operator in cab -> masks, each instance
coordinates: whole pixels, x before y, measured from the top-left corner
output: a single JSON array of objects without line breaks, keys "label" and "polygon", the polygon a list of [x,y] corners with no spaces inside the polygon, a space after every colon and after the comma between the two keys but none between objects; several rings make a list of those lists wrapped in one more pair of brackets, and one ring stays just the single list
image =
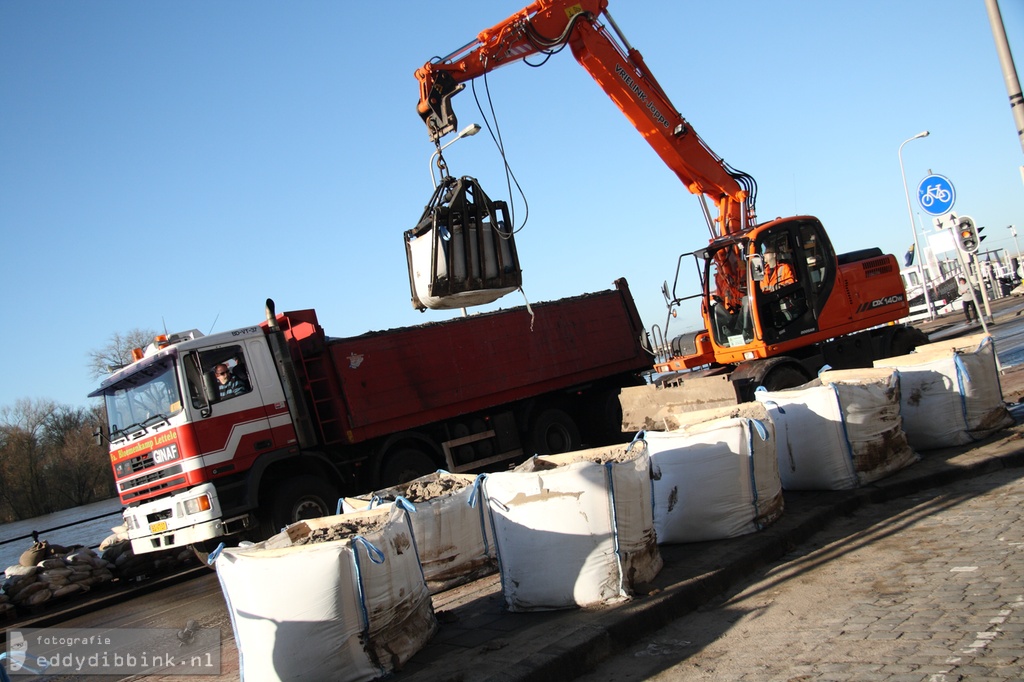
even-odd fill
[{"label": "operator in cab", "polygon": [[230,370],[226,364],[219,364],[214,368],[214,373],[216,378],[219,391],[219,395],[222,400],[226,398],[241,394],[247,392],[247,387],[243,381],[233,373]]},{"label": "operator in cab", "polygon": [[765,271],[764,279],[760,282],[761,290],[766,292],[776,290],[781,287],[795,283],[796,279],[792,267],[787,263],[779,260],[777,249],[774,245],[768,245],[764,253]]}]

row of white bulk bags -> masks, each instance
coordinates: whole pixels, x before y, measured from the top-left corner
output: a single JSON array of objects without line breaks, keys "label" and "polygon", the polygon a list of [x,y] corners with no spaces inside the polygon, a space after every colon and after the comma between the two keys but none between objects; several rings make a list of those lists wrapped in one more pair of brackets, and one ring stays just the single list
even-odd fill
[{"label": "row of white bulk bags", "polygon": [[628,600],[634,585],[651,581],[663,566],[653,530],[650,461],[643,443],[578,451],[559,455],[535,457],[512,471],[481,475],[482,489],[491,518],[506,609],[517,612],[596,606]]},{"label": "row of white bulk bags", "polygon": [[476,475],[452,473],[439,471],[399,485],[356,498],[344,498],[343,511],[350,512],[392,505],[397,498],[409,499],[415,510],[410,517],[420,559],[428,589],[434,594],[497,572],[497,561],[490,518],[478,490],[480,481]]},{"label": "row of white bulk bags", "polygon": [[835,490],[852,489],[889,475],[917,461],[919,457],[910,447],[902,426],[899,376],[892,369],[858,369],[822,372],[817,380],[796,388],[776,391],[757,390],[754,397],[768,409],[769,417],[775,427],[778,467],[783,488],[787,490]]},{"label": "row of white bulk bags", "polygon": [[905,432],[912,447],[924,450],[964,445],[984,438],[1014,422],[1003,401],[993,338],[985,334],[971,336],[921,346],[912,354],[876,361],[875,367],[895,368],[899,373],[901,392],[901,410]]},{"label": "row of white bulk bags", "polygon": [[655,528],[659,544],[693,542],[728,538],[758,531],[778,519],[785,509],[776,456],[775,433],[763,405],[749,403],[743,405],[670,415],[664,417],[675,429],[664,432],[646,431],[642,436],[649,448],[654,476],[653,485]]},{"label": "row of white bulk bags", "polygon": [[[394,672],[426,644],[438,628],[419,560],[409,515],[402,504],[390,508],[297,522],[264,542],[244,547],[224,549],[214,562],[227,605],[239,654],[241,680],[372,680]],[[342,539],[303,544],[317,535]],[[357,528],[361,523],[363,528],[347,536],[337,528]]]}]

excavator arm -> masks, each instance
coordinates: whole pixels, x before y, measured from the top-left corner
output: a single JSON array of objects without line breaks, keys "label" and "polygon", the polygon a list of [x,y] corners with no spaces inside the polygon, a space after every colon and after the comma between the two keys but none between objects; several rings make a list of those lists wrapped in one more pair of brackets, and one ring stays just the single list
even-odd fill
[{"label": "excavator arm", "polygon": [[[475,41],[439,61],[430,61],[415,72],[420,84],[419,112],[434,143],[458,127],[450,99],[465,87],[465,83],[502,66],[514,63],[536,54],[551,54],[568,44],[576,59],[612,100],[690,192],[715,203],[718,216],[712,217],[706,205],[702,203],[713,237],[737,233],[754,224],[755,185],[752,178],[729,167],[704,142],[672,104],[644,62],[642,55],[626,42],[607,11],[607,0],[538,0],[498,24],[479,33]],[[599,19],[603,15],[622,42],[616,41]]]}]

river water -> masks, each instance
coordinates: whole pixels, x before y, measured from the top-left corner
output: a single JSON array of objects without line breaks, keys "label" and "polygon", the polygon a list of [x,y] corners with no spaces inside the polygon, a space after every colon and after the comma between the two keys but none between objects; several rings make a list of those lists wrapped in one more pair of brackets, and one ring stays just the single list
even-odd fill
[{"label": "river water", "polygon": [[[32,546],[32,538],[23,536],[30,536],[33,531],[40,531],[39,538],[53,544],[66,546],[78,544],[90,547],[96,547],[112,533],[111,528],[121,524],[120,510],[123,508],[118,497],[33,518],[0,525],[0,571],[9,566],[17,564],[21,554]],[[48,532],[43,531],[73,523],[77,525]],[[102,515],[102,518],[83,522],[83,520]]]}]

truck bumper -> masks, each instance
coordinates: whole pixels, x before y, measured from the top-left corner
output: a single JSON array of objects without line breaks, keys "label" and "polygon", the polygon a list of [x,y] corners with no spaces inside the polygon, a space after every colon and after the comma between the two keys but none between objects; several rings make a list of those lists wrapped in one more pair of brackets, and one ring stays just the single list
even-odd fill
[{"label": "truck bumper", "polygon": [[140,554],[183,547],[199,542],[216,538],[227,534],[228,521],[221,518],[221,510],[215,487],[211,484],[203,484],[177,494],[125,509],[123,515],[134,554]]}]

